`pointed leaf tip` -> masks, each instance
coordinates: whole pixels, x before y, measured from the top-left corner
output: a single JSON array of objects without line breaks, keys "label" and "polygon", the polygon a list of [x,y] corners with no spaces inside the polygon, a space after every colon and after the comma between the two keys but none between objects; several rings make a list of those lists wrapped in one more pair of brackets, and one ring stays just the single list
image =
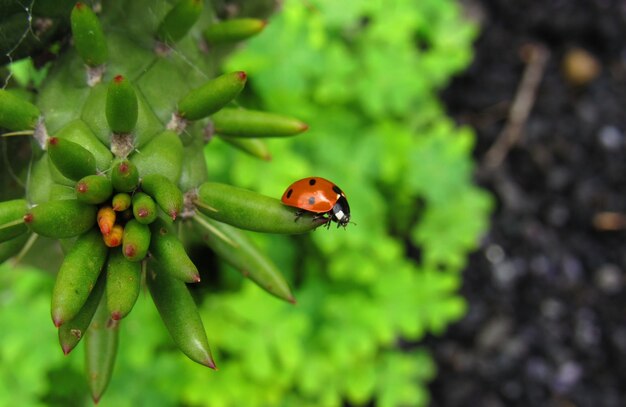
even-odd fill
[{"label": "pointed leaf tip", "polygon": [[216,365],[212,358],[211,359],[210,357],[203,361],[203,365],[204,365],[216,371],[218,371],[219,370]]}]

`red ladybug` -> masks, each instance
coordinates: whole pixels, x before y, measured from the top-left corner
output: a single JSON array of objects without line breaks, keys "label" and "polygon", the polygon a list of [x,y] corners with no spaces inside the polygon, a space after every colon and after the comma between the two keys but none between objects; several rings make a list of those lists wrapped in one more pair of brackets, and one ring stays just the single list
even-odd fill
[{"label": "red ladybug", "polygon": [[309,177],[297,181],[293,183],[287,188],[280,200],[286,205],[298,208],[302,211],[297,214],[296,220],[301,216],[304,211],[311,212],[328,219],[328,228],[331,220],[335,222],[340,226],[346,227],[350,220],[350,209],[345,195],[341,189],[333,183],[321,177]]}]

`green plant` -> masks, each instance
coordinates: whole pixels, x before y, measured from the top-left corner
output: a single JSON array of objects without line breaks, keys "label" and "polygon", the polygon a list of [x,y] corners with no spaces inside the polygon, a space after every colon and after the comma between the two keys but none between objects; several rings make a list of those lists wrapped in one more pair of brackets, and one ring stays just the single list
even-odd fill
[{"label": "green plant", "polygon": [[[200,220],[217,230],[207,236],[188,233],[189,223],[177,221],[188,253],[195,262],[208,259],[193,248],[207,244],[222,258],[219,274],[212,273],[210,287],[193,290],[220,371],[209,376],[203,367],[183,363],[161,327],[148,323],[155,317],[148,300],[140,298],[121,326],[122,343],[110,392],[102,402],[113,405],[316,406],[361,405],[373,400],[379,406],[421,406],[429,402],[425,383],[437,373],[430,355],[416,343],[428,333],[437,334],[465,313],[465,302],[458,296],[459,270],[486,224],[491,199],[471,183],[473,133],[450,122],[437,100],[437,93],[453,73],[469,63],[475,28],[461,19],[457,5],[451,1],[340,2],[320,0],[304,2],[284,1],[282,12],[243,50],[223,65],[226,72],[246,71],[251,79],[238,102],[248,107],[292,115],[306,121],[310,129],[300,137],[277,140],[246,139],[224,136],[211,139],[205,160],[212,181],[236,185],[277,197],[295,179],[316,174],[335,181],[347,194],[356,226],[292,237],[250,233],[239,246],[243,251],[251,242],[275,262],[296,294],[296,306],[272,298],[229,269],[253,255],[223,251],[229,239],[242,239],[240,230],[207,218]],[[195,44],[185,37],[177,47],[184,70],[159,59],[145,74],[122,72],[149,102],[162,125],[185,92],[177,88],[186,74],[194,82],[200,67],[213,75],[223,50],[210,48],[217,54],[208,67],[194,54]],[[29,361],[42,367],[33,374],[22,363],[13,368],[39,384],[32,393],[22,381],[19,394],[25,403],[75,400],[77,394],[60,392],[62,377],[77,378],[76,358],[63,365],[58,356],[43,352]],[[41,299],[52,283],[28,269],[23,280],[13,273],[0,273],[4,287],[14,287],[17,295],[9,297],[8,308],[25,308],[31,296],[38,299],[26,314],[39,320],[47,305]],[[103,18],[105,30],[139,15],[128,27],[134,33],[155,32],[164,11],[133,4],[130,10]],[[53,97],[72,90],[67,78],[53,70],[38,100],[47,100],[51,110]],[[0,314],[1,326],[16,326],[5,335],[15,350],[28,324],[18,324],[9,311]],[[186,162],[205,162],[201,141],[193,140],[184,147]],[[238,31],[227,27],[211,34],[235,39]],[[103,102],[84,106],[91,111],[103,110]],[[127,49],[118,58],[130,59],[135,55]],[[407,246],[420,258],[407,258]],[[178,186],[187,185],[189,177],[182,176]],[[275,277],[275,267],[264,271]],[[30,352],[20,347],[20,358]],[[242,9],[261,3],[248,2]]]},{"label": "green plant", "polygon": [[[233,264],[267,291],[287,301],[295,301],[287,282],[268,258],[242,234],[232,232],[225,226],[216,226],[209,218],[254,230],[271,233],[304,233],[326,222],[306,214],[295,223],[296,210],[282,205],[279,200],[227,185],[209,182],[202,148],[213,131],[209,125],[215,121],[218,131],[246,146],[246,137],[290,136],[306,130],[304,123],[290,117],[241,109],[226,110],[228,118],[217,118],[242,90],[248,77],[240,70],[213,77],[225,43],[254,35],[265,26],[263,20],[247,18],[229,20],[225,31],[215,20],[217,10],[206,8],[200,0],[180,0],[172,3],[133,2],[129,4],[104,4],[98,17],[87,3],[76,2],[69,17],[74,47],[61,52],[32,102],[18,90],[0,89],[0,128],[6,129],[4,141],[11,143],[9,136],[31,136],[32,163],[26,165],[3,158],[3,167],[24,186],[24,197],[0,202],[0,261],[16,256],[21,260],[42,237],[60,241],[65,252],[52,291],[51,314],[63,352],[68,355],[84,337],[86,374],[93,399],[98,402],[109,384],[117,354],[120,321],[130,313],[139,296],[141,279],[145,279],[154,302],[174,342],[185,355],[204,366],[215,368],[204,327],[185,283],[199,283],[200,273],[185,246],[204,237],[220,247],[220,254],[232,260]],[[227,35],[236,26],[236,36]],[[202,49],[211,46],[212,53]]]}]

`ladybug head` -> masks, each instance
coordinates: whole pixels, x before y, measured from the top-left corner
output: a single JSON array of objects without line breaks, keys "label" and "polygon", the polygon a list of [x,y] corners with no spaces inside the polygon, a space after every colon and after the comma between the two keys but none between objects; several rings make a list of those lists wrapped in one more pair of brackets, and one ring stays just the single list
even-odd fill
[{"label": "ladybug head", "polygon": [[350,208],[346,199],[345,196],[340,196],[340,197],[335,204],[332,209],[330,215],[330,219],[338,224],[338,227],[346,227],[350,221]]}]

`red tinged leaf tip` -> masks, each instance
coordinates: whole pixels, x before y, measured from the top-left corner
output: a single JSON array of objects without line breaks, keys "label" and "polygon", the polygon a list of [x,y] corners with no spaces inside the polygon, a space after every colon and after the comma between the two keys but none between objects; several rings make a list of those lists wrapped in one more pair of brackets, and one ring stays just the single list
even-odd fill
[{"label": "red tinged leaf tip", "polygon": [[114,82],[118,84],[124,81],[124,76],[120,75],[116,75],[113,80]]},{"label": "red tinged leaf tip", "polygon": [[32,222],[34,217],[33,217],[32,213],[28,213],[23,216],[23,221],[26,223],[30,223]]},{"label": "red tinged leaf tip", "polygon": [[66,356],[71,352],[72,348],[70,346],[64,345],[62,347],[63,354]]},{"label": "red tinged leaf tip", "polygon": [[196,275],[194,278],[195,282],[198,283],[202,280],[201,279],[199,275]]},{"label": "red tinged leaf tip", "polygon": [[50,137],[48,140],[48,144],[50,145],[54,145],[58,144],[58,138],[56,137]]},{"label": "red tinged leaf tip", "polygon": [[59,328],[64,322],[62,318],[58,316],[53,316],[53,322],[55,326],[55,327]]},{"label": "red tinged leaf tip", "polygon": [[117,311],[113,311],[111,314],[111,319],[114,321],[119,321],[122,317],[121,312]]},{"label": "red tinged leaf tip", "polygon": [[121,173],[127,173],[129,170],[129,166],[127,162],[124,162],[120,163],[118,168]]},{"label": "red tinged leaf tip", "polygon": [[176,220],[176,218],[178,214],[179,213],[175,210],[171,210],[169,213],[169,214],[172,219],[172,220]]},{"label": "red tinged leaf tip", "polygon": [[78,2],[75,4],[75,8],[80,10],[81,9],[84,7],[84,4],[80,2]]},{"label": "red tinged leaf tip", "polygon": [[268,24],[268,20],[262,20],[261,25],[262,28],[265,28]]},{"label": "red tinged leaf tip", "polygon": [[124,253],[126,257],[131,257],[131,258],[135,256],[137,250],[135,245],[133,244],[127,244],[124,248]]},{"label": "red tinged leaf tip", "polygon": [[238,71],[237,73],[239,77],[239,78],[241,81],[245,81],[247,79],[247,75],[246,72],[242,71]]},{"label": "red tinged leaf tip", "polygon": [[303,132],[307,130],[308,130],[309,126],[308,124],[304,123],[302,123],[300,127],[300,131]]},{"label": "red tinged leaf tip", "polygon": [[139,217],[144,218],[148,216],[149,216],[149,211],[146,209],[142,208],[138,210],[137,213]]},{"label": "red tinged leaf tip", "polygon": [[215,363],[211,358],[206,358],[208,359],[204,360],[202,364],[216,371],[218,370],[218,369]]},{"label": "red tinged leaf tip", "polygon": [[76,188],[78,193],[84,193],[88,192],[89,188],[87,184],[83,182],[79,182]]}]

